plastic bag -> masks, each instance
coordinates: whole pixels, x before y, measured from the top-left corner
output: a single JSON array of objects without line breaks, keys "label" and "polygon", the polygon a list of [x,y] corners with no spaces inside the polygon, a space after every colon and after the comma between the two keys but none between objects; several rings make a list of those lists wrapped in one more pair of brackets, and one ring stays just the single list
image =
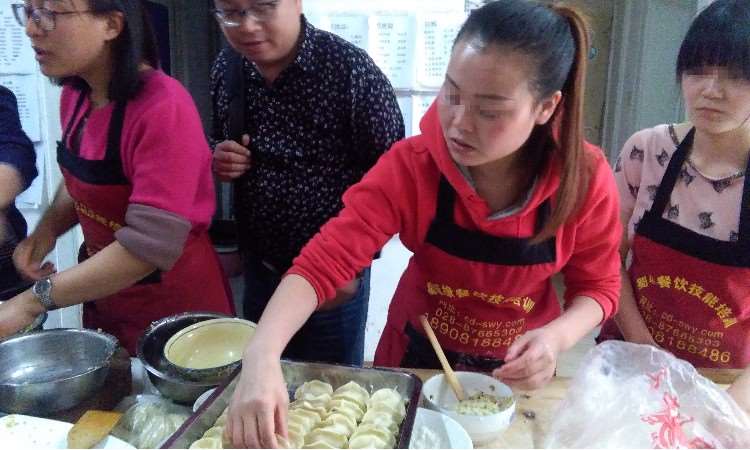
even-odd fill
[{"label": "plastic bag", "polygon": [[124,411],[124,415],[113,430],[112,435],[123,440],[140,449],[149,448],[159,448],[163,442],[177,430],[192,413],[187,407],[177,405],[162,397],[151,395],[139,395],[134,397],[127,397],[118,405],[117,410]]},{"label": "plastic bag", "polygon": [[692,365],[654,347],[615,341],[607,341],[591,350],[586,356],[550,426],[545,442],[546,448],[721,448],[750,447],[750,418],[723,389],[698,373]]}]

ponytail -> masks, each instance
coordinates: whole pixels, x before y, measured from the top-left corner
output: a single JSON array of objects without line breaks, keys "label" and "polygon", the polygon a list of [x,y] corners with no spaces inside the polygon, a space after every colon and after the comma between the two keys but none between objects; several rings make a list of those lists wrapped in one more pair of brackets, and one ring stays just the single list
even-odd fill
[{"label": "ponytail", "polygon": [[565,223],[578,209],[584,198],[589,179],[588,161],[586,161],[583,145],[584,139],[583,117],[584,113],[584,94],[588,51],[590,47],[589,38],[589,28],[584,17],[575,10],[567,6],[553,4],[550,8],[567,21],[575,46],[574,58],[562,90],[562,100],[553,117],[546,126],[551,128],[552,136],[558,136],[554,156],[561,165],[560,184],[558,188],[555,205],[550,218],[544,227],[531,242],[538,243],[555,235],[557,229]]}]

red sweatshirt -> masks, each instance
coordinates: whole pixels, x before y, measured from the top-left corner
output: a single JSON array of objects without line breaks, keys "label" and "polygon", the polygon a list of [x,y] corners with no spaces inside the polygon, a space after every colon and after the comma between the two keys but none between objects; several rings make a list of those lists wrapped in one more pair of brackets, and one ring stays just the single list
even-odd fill
[{"label": "red sweatshirt", "polygon": [[[559,167],[552,163],[539,176],[530,199],[521,211],[504,218],[492,220],[487,219],[493,212],[460,172],[448,153],[439,122],[437,109],[434,104],[421,121],[422,134],[396,143],[361,180],[344,194],[344,207],[340,214],[324,225],[303,250],[288,273],[301,275],[314,286],[320,303],[334,297],[335,289],[354,277],[363,268],[369,265],[374,254],[395,234],[400,233],[400,238],[406,247],[417,255],[436,212],[438,188],[441,175],[447,179],[456,192],[455,223],[463,228],[494,236],[523,238],[533,236],[538,206],[548,198],[554,199],[559,183]],[[557,231],[555,272],[563,272],[566,286],[565,301],[580,296],[587,296],[599,303],[606,319],[614,313],[617,306],[620,284],[618,252],[621,234],[617,188],[610,167],[601,150],[587,143],[586,150],[593,164],[588,190],[581,208]],[[494,280],[485,278],[482,282],[491,292]],[[553,320],[546,314],[545,321]]]}]

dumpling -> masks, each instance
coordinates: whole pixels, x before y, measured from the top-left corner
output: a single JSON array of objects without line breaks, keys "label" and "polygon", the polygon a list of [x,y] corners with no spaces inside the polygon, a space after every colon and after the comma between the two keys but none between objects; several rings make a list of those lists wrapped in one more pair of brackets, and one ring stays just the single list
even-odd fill
[{"label": "dumpling", "polygon": [[317,397],[325,395],[331,396],[333,393],[333,389],[330,384],[317,380],[312,380],[304,383],[296,389],[294,396],[294,400],[303,400],[309,397]]},{"label": "dumpling", "polygon": [[305,400],[299,400],[292,402],[289,406],[289,410],[305,410],[317,413],[321,418],[327,414],[329,406],[329,401],[327,400],[323,403],[316,402],[312,402]]},{"label": "dumpling", "polygon": [[301,448],[304,444],[304,437],[295,433],[291,431],[288,431],[288,439],[285,439],[282,435],[276,434],[278,444],[280,448],[291,449]]},{"label": "dumpling", "polygon": [[348,437],[353,433],[357,426],[356,420],[340,412],[333,412],[316,427],[323,429],[327,429],[344,435]]},{"label": "dumpling", "polygon": [[278,448],[285,449],[289,449],[298,448],[295,446],[288,440],[279,434],[276,434],[277,444],[278,444]]},{"label": "dumpling", "polygon": [[366,448],[389,449],[394,447],[395,443],[395,437],[390,433],[370,424],[362,424],[355,432],[349,440],[349,448],[354,449],[354,448],[361,449]]},{"label": "dumpling", "polygon": [[297,409],[293,410],[290,410],[287,417],[287,422],[290,429],[293,428],[304,434],[308,432],[316,426],[320,422],[321,418],[319,414],[312,411],[301,409]]},{"label": "dumpling", "polygon": [[202,438],[192,443],[189,448],[192,449],[221,449],[223,448],[222,444],[222,440],[219,438],[214,438],[210,437],[208,438]]},{"label": "dumpling", "polygon": [[363,419],[361,426],[367,424],[369,424],[392,434],[396,434],[399,428],[400,422],[395,419],[393,415],[382,411],[368,411]]},{"label": "dumpling", "polygon": [[367,410],[368,413],[373,413],[377,412],[392,415],[395,421],[399,423],[402,421],[406,414],[405,405],[401,403],[396,404],[394,408],[385,403],[373,403]]},{"label": "dumpling", "polygon": [[224,427],[220,426],[215,426],[211,428],[210,428],[203,434],[203,438],[221,438],[223,435],[224,431]]},{"label": "dumpling", "polygon": [[385,405],[392,409],[397,409],[399,405],[403,405],[404,401],[401,395],[393,389],[387,388],[383,388],[373,393],[367,403],[368,408],[372,408],[375,405]]},{"label": "dumpling", "polygon": [[350,417],[358,422],[361,420],[365,413],[365,409],[357,404],[349,400],[345,399],[333,399],[329,405],[329,412],[339,412]]},{"label": "dumpling", "polygon": [[348,440],[346,435],[326,429],[317,428],[310,432],[305,438],[305,446],[302,448],[335,448],[339,449],[346,448],[347,442]]},{"label": "dumpling", "polygon": [[369,398],[369,392],[357,383],[351,380],[350,382],[336,389],[333,394],[333,399],[345,399],[353,402],[362,408],[366,407],[367,402]]}]

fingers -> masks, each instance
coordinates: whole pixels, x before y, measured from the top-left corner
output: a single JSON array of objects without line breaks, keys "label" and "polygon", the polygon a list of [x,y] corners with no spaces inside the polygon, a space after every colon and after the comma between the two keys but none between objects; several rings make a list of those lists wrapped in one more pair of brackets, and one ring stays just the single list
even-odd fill
[{"label": "fingers", "polygon": [[[225,141],[217,145],[213,158],[212,167],[215,174],[223,181],[230,181],[244,174],[250,167],[251,163],[249,150],[233,141]],[[245,136],[249,144],[249,137]],[[243,137],[243,142],[247,141]]]},{"label": "fingers", "polygon": [[250,142],[250,138],[248,134],[244,134],[242,137],[242,146],[247,147],[249,146]]},{"label": "fingers", "polygon": [[508,354],[512,357],[506,357],[506,364],[493,372],[493,376],[514,387],[522,389],[536,389],[547,383],[554,373],[556,365],[556,354],[546,345],[544,340],[535,335],[523,335],[509,349]]},{"label": "fingers", "polygon": [[287,410],[288,408],[286,404],[283,404],[276,408],[275,421],[275,427],[278,434],[285,438],[288,438],[287,419]]},{"label": "fingers", "polygon": [[263,448],[259,439],[259,434],[258,430],[257,417],[254,415],[243,415],[242,420],[244,431],[243,436],[244,442],[244,446],[240,448]]},{"label": "fingers", "polygon": [[216,145],[215,153],[224,153],[233,154],[244,157],[248,159],[250,158],[251,154],[250,150],[246,147],[249,145],[249,138],[246,134],[243,138],[243,143],[246,142],[248,143],[244,145],[241,145],[234,141],[224,141]]},{"label": "fingers", "polygon": [[35,257],[32,244],[27,243],[19,245],[13,255],[13,261],[18,271],[24,278],[35,281],[55,273],[56,269],[53,263],[49,262],[40,263],[45,254],[39,257]]},{"label": "fingers", "polygon": [[249,446],[245,444],[244,432],[243,419],[242,415],[235,414],[235,413],[231,408],[227,421],[227,428],[226,432],[230,438],[234,448],[246,448]]},{"label": "fingers", "polygon": [[278,445],[275,433],[275,411],[272,409],[263,409],[257,417],[257,422],[259,438],[262,448],[278,448]]}]

